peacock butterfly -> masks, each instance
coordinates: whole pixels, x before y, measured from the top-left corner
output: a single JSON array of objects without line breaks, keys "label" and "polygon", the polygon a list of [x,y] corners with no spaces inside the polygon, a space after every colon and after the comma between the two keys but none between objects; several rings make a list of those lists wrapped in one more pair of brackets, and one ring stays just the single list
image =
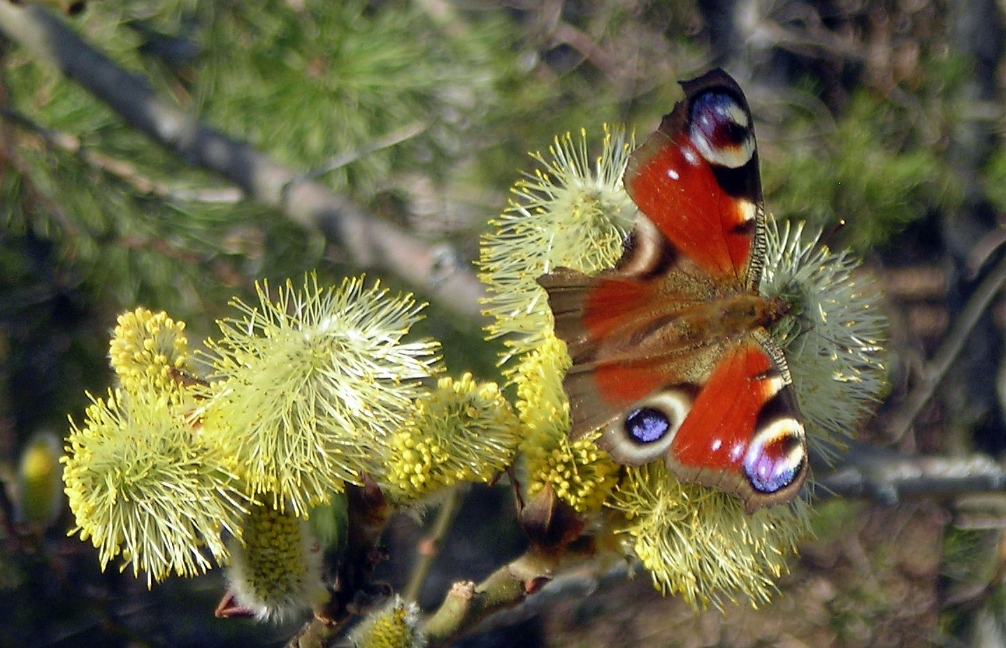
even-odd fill
[{"label": "peacock butterfly", "polygon": [[808,471],[805,433],[786,359],[767,329],[789,311],[790,305],[779,297],[764,297],[757,293],[765,258],[765,218],[752,118],[745,96],[732,77],[718,69],[681,84],[686,95],[630,159],[622,182],[641,211],[617,268],[592,276],[561,267],[537,280],[547,291],[557,336],[565,342],[573,363],[563,381],[571,407],[571,439],[602,429],[598,442],[619,464],[642,465],[662,456],[679,480],[699,483],[739,495],[748,512],[793,499]]}]

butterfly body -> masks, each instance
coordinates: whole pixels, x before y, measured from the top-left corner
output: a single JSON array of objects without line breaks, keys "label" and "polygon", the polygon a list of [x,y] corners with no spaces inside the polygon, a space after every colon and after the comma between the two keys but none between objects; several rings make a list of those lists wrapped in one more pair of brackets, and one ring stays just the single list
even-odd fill
[{"label": "butterfly body", "polygon": [[563,382],[570,401],[573,439],[601,429],[599,443],[620,463],[637,466],[662,457],[677,477],[738,494],[749,511],[793,498],[807,472],[805,435],[785,358],[768,329],[788,312],[790,304],[779,298],[759,295],[758,287],[764,260],[764,219],[756,148],[750,112],[743,94],[731,77],[718,70],[683,85],[686,97],[663,121],[659,129],[631,157],[624,179],[625,187],[642,212],[617,268],[592,277],[563,267],[538,279],[548,293],[557,336],[566,342],[573,364]]}]

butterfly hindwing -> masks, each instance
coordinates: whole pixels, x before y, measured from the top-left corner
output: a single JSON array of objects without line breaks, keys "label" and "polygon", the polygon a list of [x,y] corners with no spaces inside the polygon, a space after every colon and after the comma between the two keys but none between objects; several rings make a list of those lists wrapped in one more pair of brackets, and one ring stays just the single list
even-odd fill
[{"label": "butterfly hindwing", "polygon": [[736,346],[727,350],[717,360],[707,381],[699,386],[687,383],[667,386],[638,401],[606,428],[600,442],[617,461],[636,466],[662,456],[679,479],[696,482],[738,494],[750,510],[776,502],[790,499],[803,481],[807,468],[805,436],[789,375],[780,351],[764,330],[757,330]]},{"label": "butterfly hindwing", "polygon": [[679,477],[737,493],[745,502],[749,510],[772,503],[791,499],[803,481],[807,468],[805,432],[796,403],[795,393],[781,352],[763,329],[759,329],[721,359],[709,379],[697,396],[691,410],[674,439],[667,457],[668,464]]}]

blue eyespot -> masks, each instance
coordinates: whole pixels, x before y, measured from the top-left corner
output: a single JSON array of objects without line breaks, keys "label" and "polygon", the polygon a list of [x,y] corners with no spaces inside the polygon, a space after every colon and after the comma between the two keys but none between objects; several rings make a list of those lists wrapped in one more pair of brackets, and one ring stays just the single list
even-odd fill
[{"label": "blue eyespot", "polygon": [[643,407],[633,411],[626,416],[624,427],[634,441],[645,444],[652,443],[658,441],[671,430],[671,425],[666,415],[659,410],[647,407]]},{"label": "blue eyespot", "polygon": [[757,492],[771,494],[790,486],[797,478],[804,467],[805,456],[800,447],[790,447],[792,439],[788,439],[782,443],[763,446],[754,452],[750,452],[744,461],[744,471],[753,489]]},{"label": "blue eyespot", "polygon": [[691,108],[692,128],[696,128],[712,144],[717,147],[734,146],[742,144],[748,138],[750,126],[745,112],[733,97],[727,94],[718,92],[707,92],[694,98]]}]

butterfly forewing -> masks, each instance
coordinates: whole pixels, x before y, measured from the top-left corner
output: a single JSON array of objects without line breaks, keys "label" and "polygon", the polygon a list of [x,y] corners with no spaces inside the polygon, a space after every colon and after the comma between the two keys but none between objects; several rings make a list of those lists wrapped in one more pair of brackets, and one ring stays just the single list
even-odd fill
[{"label": "butterfly forewing", "polygon": [[624,178],[625,188],[644,214],[653,222],[674,248],[704,271],[727,286],[740,285],[752,291],[756,288],[760,267],[752,267],[752,250],[761,234],[761,191],[755,137],[749,108],[741,90],[729,76],[717,70],[699,79],[682,83],[687,95],[662,122],[660,127],[631,157]]}]

